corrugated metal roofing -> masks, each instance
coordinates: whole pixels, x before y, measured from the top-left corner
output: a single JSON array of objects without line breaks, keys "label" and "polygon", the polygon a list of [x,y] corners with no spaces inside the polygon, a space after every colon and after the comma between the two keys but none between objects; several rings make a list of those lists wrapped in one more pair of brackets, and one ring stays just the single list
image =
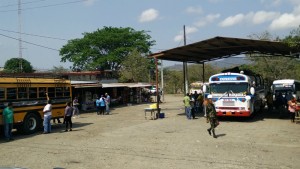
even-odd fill
[{"label": "corrugated metal roofing", "polygon": [[290,47],[286,44],[281,42],[258,40],[246,39],[236,38],[222,37],[218,36],[218,37],[213,38],[191,44],[175,48],[152,54],[153,55],[149,55],[158,59],[174,61],[196,63],[201,63],[228,57],[244,54],[263,54],[273,56],[277,56],[296,57],[293,53],[300,52],[293,48]]}]

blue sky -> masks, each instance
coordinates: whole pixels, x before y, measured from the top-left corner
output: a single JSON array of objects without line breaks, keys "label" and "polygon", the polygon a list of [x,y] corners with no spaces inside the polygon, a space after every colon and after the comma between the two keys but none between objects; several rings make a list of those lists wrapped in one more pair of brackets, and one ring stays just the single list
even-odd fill
[{"label": "blue sky", "polygon": [[[22,45],[22,57],[30,62],[35,69],[51,69],[55,66],[62,66],[68,69],[71,64],[60,62],[60,58],[58,50],[71,39],[78,38],[82,38],[82,33],[87,32],[92,32],[105,26],[120,27],[131,27],[137,31],[142,30],[149,31],[149,35],[156,41],[156,45],[152,47],[152,52],[158,52],[183,45],[183,25],[186,25],[187,43],[188,44],[219,36],[245,38],[249,35],[254,34],[260,34],[265,31],[269,31],[272,35],[282,37],[289,35],[290,31],[296,28],[300,25],[300,0],[185,0],[21,0],[21,15]],[[19,33],[18,0],[0,0],[0,67],[3,67],[6,61],[11,58],[19,57]],[[176,62],[163,62],[170,65]]]}]

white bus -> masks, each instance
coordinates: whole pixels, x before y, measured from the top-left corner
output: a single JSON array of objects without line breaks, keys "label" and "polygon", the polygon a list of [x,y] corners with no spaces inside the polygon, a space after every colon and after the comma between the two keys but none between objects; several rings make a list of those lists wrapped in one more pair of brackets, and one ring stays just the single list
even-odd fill
[{"label": "white bus", "polygon": [[280,93],[285,97],[289,94],[290,94],[297,99],[300,99],[300,81],[292,79],[283,79],[281,80],[277,80],[273,81],[273,84],[271,88],[273,93],[273,99],[275,102],[275,96]]},{"label": "white bus", "polygon": [[247,117],[251,116],[254,112],[259,111],[264,105],[263,98],[264,100],[264,90],[263,79],[258,75],[253,75],[249,76],[242,73],[233,73],[227,72],[229,73],[223,73],[212,75],[209,79],[209,94],[212,95],[212,99],[214,103],[217,112],[217,116],[240,116]]}]

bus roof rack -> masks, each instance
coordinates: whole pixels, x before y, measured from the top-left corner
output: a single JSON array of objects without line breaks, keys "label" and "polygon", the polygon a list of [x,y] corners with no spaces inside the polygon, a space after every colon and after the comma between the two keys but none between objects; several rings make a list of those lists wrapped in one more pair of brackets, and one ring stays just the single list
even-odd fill
[{"label": "bus roof rack", "polygon": [[45,78],[52,79],[67,79],[67,77],[66,76],[62,74],[48,73],[0,73],[0,77],[4,77],[21,78],[43,78],[47,79]]}]

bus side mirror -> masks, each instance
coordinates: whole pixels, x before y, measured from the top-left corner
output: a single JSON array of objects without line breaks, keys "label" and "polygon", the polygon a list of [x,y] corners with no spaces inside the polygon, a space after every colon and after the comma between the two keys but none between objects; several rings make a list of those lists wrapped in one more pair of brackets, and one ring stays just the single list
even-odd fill
[{"label": "bus side mirror", "polygon": [[255,94],[255,90],[254,87],[251,87],[250,90],[251,95],[254,95]]},{"label": "bus side mirror", "polygon": [[207,91],[207,86],[205,85],[203,85],[203,93],[206,93]]}]

